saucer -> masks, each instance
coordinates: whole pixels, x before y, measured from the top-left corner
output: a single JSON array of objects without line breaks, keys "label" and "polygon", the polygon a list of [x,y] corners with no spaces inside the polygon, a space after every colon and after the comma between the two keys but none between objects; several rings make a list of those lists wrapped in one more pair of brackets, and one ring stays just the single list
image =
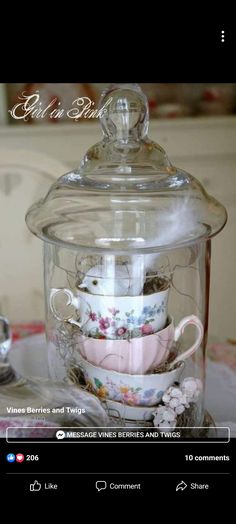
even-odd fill
[{"label": "saucer", "polygon": [[146,421],[151,421],[153,418],[153,413],[157,408],[159,406],[133,406],[129,405],[113,400],[108,399],[102,402],[104,407],[110,416],[114,416],[115,418],[119,418],[128,420],[133,421],[138,421],[142,422]]}]

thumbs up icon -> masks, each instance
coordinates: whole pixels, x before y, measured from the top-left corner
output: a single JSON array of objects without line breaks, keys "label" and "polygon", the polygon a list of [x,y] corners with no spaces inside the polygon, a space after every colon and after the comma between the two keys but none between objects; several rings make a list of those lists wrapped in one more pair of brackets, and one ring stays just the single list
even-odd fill
[{"label": "thumbs up icon", "polygon": [[30,484],[30,491],[40,491],[41,489],[41,485],[36,479],[33,484]]}]

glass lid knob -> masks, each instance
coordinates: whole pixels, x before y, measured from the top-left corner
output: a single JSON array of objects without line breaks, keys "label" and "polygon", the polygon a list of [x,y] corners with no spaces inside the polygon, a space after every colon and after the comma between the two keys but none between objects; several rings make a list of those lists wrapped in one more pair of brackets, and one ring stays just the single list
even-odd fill
[{"label": "glass lid knob", "polygon": [[122,143],[122,145],[129,144],[130,146],[134,145],[147,134],[148,126],[148,105],[146,97],[137,84],[115,84],[108,87],[101,98],[100,107],[106,105],[106,110],[101,117],[101,124],[105,135],[110,139]]}]

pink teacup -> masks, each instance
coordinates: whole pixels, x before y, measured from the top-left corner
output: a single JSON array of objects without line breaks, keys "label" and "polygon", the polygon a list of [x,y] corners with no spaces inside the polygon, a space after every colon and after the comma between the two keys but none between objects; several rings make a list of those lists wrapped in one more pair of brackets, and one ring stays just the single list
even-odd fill
[{"label": "pink teacup", "polygon": [[177,341],[184,331],[187,326],[191,324],[197,327],[196,340],[190,348],[177,356],[171,365],[172,367],[177,361],[182,361],[191,356],[197,350],[201,343],[203,336],[203,326],[199,318],[193,315],[183,318],[175,329],[172,317],[169,317],[167,326],[163,329],[153,334],[135,338],[128,340],[118,340],[96,339],[82,335],[78,335],[80,351],[81,355],[89,362],[104,369],[116,371],[121,373],[136,374],[146,374],[167,360],[173,343]]}]

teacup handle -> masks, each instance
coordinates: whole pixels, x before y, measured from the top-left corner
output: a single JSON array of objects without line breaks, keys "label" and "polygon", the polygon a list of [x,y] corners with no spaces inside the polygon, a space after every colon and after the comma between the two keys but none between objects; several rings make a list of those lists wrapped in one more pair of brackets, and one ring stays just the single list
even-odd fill
[{"label": "teacup handle", "polygon": [[195,352],[199,347],[201,343],[203,338],[204,330],[203,325],[201,321],[198,317],[194,315],[190,315],[190,316],[185,317],[180,321],[178,325],[175,329],[174,340],[177,341],[183,333],[185,329],[188,325],[192,325],[196,326],[198,333],[197,332],[197,337],[193,345],[187,350],[176,357],[174,361],[170,363],[172,368],[177,362],[183,361],[195,353]]},{"label": "teacup handle", "polygon": [[57,295],[61,293],[65,294],[68,298],[66,305],[68,306],[73,305],[77,310],[79,307],[79,301],[80,303],[79,297],[75,297],[73,293],[70,289],[66,288],[52,288],[50,294],[49,300],[50,308],[55,318],[60,321],[69,321],[71,320],[72,322],[80,327],[80,323],[73,320],[73,316],[71,315],[67,317],[61,315],[56,308],[54,300]]}]

